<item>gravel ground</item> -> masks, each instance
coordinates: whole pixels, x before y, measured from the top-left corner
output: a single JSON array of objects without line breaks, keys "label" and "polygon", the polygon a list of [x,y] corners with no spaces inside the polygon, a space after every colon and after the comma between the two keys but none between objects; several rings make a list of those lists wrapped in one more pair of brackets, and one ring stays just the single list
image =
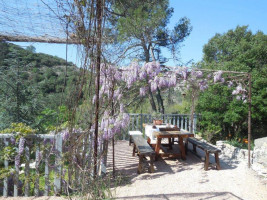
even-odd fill
[{"label": "gravel ground", "polygon": [[[224,158],[220,154],[220,161],[222,169],[218,171],[214,168],[211,168],[207,171],[204,170],[204,163],[200,158],[189,152],[185,161],[180,159],[161,159],[155,163],[155,173],[151,174],[147,172],[140,175],[137,174],[138,157],[131,157],[132,147],[125,141],[118,141],[115,147],[116,149],[116,167],[119,172],[127,176],[127,181],[122,185],[113,190],[116,199],[189,199],[214,199],[218,200],[227,199],[232,199],[263,200],[267,200],[267,186],[266,181],[256,175],[255,172],[247,168],[247,163],[232,162]],[[214,157],[209,160],[214,163]],[[200,149],[197,153],[201,153]]]},{"label": "gravel ground", "polygon": [[[124,181],[116,188],[112,188],[113,196],[117,199],[140,199],[144,200],[153,199],[160,200],[158,199],[175,200],[183,199],[190,200],[208,199],[223,200],[228,199],[239,200],[243,199],[248,200],[267,200],[267,185],[266,181],[260,177],[256,176],[255,172],[247,168],[247,164],[243,162],[240,163],[236,161],[232,162],[221,156],[220,157],[220,161],[222,169],[218,171],[214,168],[210,168],[208,171],[204,171],[204,163],[200,158],[189,152],[185,161],[180,159],[161,159],[155,163],[155,173],[151,174],[147,172],[140,175],[137,174],[138,156],[132,157],[132,148],[127,141],[118,141],[115,146],[116,158],[115,162],[116,164],[117,173],[122,175]],[[17,199],[22,200],[66,200],[62,197],[55,197],[27,197],[8,198],[0,197],[0,200],[13,200]],[[111,163],[112,159],[111,155],[112,151],[110,149],[108,157],[108,170],[111,170]],[[211,158],[210,161],[213,162],[215,158]],[[197,152],[201,153],[201,149]]]}]

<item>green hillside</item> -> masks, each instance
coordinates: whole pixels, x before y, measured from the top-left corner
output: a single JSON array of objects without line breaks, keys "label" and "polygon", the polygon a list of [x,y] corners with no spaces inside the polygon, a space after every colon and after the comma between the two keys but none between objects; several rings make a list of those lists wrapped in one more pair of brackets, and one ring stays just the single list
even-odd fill
[{"label": "green hillside", "polygon": [[41,53],[35,53],[35,49],[32,45],[25,49],[17,45],[0,41],[0,99],[1,103],[0,108],[0,130],[9,126],[13,122],[22,122],[32,126],[40,128],[49,118],[54,122],[57,116],[49,116],[52,115],[57,115],[59,107],[62,111],[62,105],[66,105],[68,94],[76,84],[79,73],[79,69],[74,64],[57,57]]}]

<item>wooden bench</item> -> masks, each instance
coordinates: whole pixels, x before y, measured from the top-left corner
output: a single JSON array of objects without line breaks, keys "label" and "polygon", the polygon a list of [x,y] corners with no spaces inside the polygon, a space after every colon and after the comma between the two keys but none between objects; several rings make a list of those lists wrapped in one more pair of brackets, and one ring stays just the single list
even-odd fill
[{"label": "wooden bench", "polygon": [[[207,143],[201,141],[195,138],[191,137],[190,136],[187,140],[187,144],[189,141],[193,146],[193,150],[196,154],[196,147],[200,148],[201,149],[205,152],[205,160],[204,169],[207,170],[208,170],[209,162],[209,155],[210,153],[214,153],[215,157],[216,167],[217,170],[220,170],[221,168],[220,166],[218,153],[222,152],[221,151],[221,150],[215,147],[214,146]],[[186,147],[187,145],[186,143]]]},{"label": "wooden bench", "polygon": [[133,135],[131,136],[134,144],[133,151],[133,156],[135,156],[136,150],[139,156],[139,161],[137,173],[139,174],[143,172],[145,168],[144,165],[146,161],[145,158],[146,156],[150,157],[149,165],[149,172],[152,173],[154,172],[154,164],[153,164],[155,157],[155,153],[154,151],[147,142],[146,138],[145,140],[141,135]]},{"label": "wooden bench", "polygon": [[134,135],[141,135],[142,137],[143,133],[140,131],[129,131],[129,137],[130,135],[129,140],[129,146],[130,146],[132,142],[133,144],[132,137]]}]

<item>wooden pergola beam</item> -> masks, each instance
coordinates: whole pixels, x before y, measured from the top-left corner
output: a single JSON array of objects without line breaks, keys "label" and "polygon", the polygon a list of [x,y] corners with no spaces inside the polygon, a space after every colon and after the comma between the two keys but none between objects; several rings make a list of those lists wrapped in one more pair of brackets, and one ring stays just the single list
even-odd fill
[{"label": "wooden pergola beam", "polygon": [[32,42],[47,43],[51,43],[64,44],[68,43],[69,44],[80,44],[82,43],[78,40],[73,38],[69,38],[68,41],[65,37],[65,39],[56,37],[48,37],[44,36],[34,37],[19,35],[20,36],[8,35],[0,34],[0,41],[18,42]]}]

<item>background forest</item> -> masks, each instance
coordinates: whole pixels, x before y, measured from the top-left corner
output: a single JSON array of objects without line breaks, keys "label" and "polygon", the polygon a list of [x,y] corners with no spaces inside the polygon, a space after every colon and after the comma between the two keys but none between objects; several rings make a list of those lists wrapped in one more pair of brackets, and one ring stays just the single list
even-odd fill
[{"label": "background forest", "polygon": [[0,129],[4,129],[10,126],[11,123],[17,123],[22,122],[34,128],[38,128],[40,133],[46,132],[55,128],[55,126],[66,121],[66,109],[68,105],[70,97],[78,77],[79,69],[71,63],[68,63],[63,59],[53,56],[41,53],[35,53],[35,49],[32,45],[24,49],[19,46],[10,43],[2,42],[0,44],[0,99],[1,103],[0,108]]}]

